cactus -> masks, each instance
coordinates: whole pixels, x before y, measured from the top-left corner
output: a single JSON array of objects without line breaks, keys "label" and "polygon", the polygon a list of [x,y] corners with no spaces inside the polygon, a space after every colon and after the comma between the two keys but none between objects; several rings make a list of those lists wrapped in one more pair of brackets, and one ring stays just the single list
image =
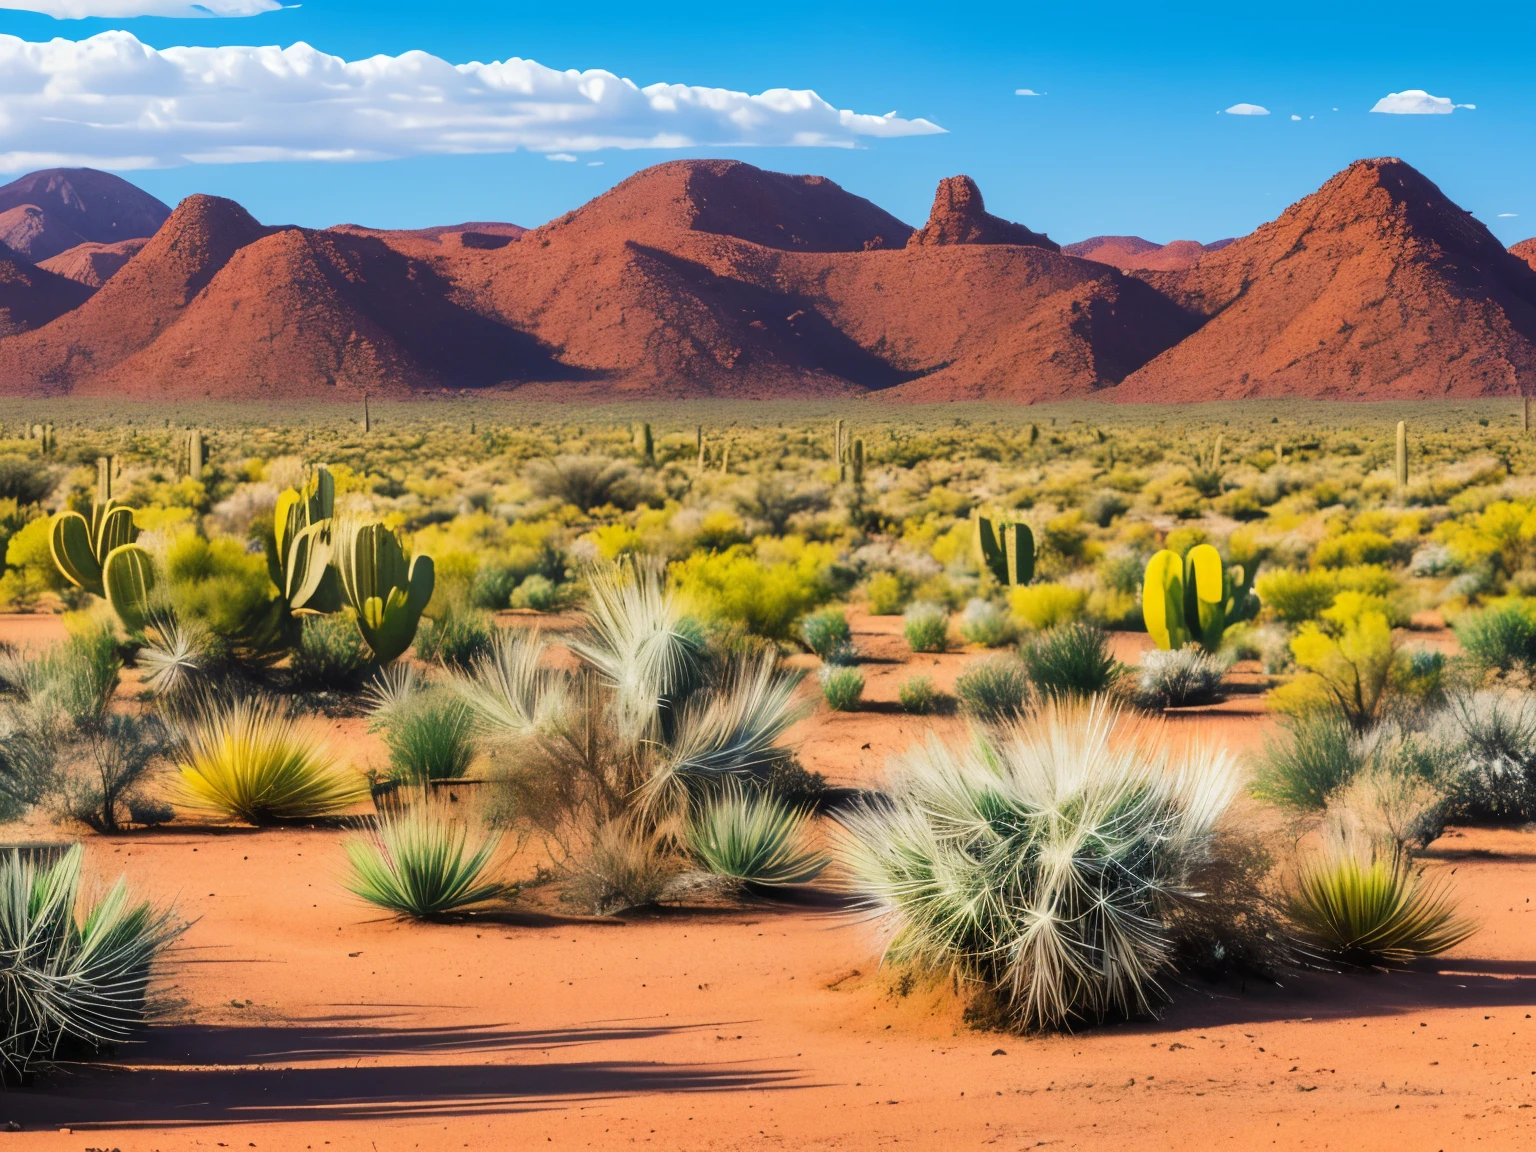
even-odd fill
[{"label": "cactus", "polygon": [[1177,649],[1195,641],[1212,654],[1220,648],[1227,627],[1255,616],[1259,604],[1252,592],[1253,573],[1236,564],[1225,568],[1218,550],[1209,544],[1195,545],[1183,559],[1167,548],[1154,555],[1147,565],[1143,588],[1143,615],[1148,632],[1161,649]]},{"label": "cactus", "polygon": [[97,488],[95,504],[105,505],[111,501],[111,473],[109,461],[106,457],[98,457],[96,462],[97,466]]},{"label": "cactus", "polygon": [[150,552],[134,542],[115,547],[107,556],[102,568],[104,595],[127,631],[140,632],[144,628],[149,610],[149,596],[155,584],[153,564]]},{"label": "cactus", "polygon": [[862,438],[858,438],[853,441],[851,454],[852,464],[852,477],[853,485],[857,488],[862,488],[865,476],[865,446]]},{"label": "cactus", "polygon": [[1031,529],[1024,523],[994,523],[988,518],[977,515],[974,524],[974,550],[979,563],[991,572],[999,584],[1009,587],[1026,585],[1033,579],[1035,558],[1035,544]]},{"label": "cactus", "polygon": [[835,420],[833,457],[834,461],[841,463],[843,460],[843,442],[844,432],[843,421],[840,417]]},{"label": "cactus", "polygon": [[365,391],[363,398],[362,432],[367,433],[371,431],[371,418],[369,404],[369,394]]},{"label": "cactus", "polygon": [[50,422],[43,424],[42,439],[42,450],[45,455],[52,455],[54,450],[55,444],[54,425]]},{"label": "cactus", "polygon": [[337,611],[342,604],[337,572],[330,566],[333,554],[331,527],[334,514],[335,482],[327,468],[320,464],[299,491],[291,488],[280,494],[274,513],[274,530],[268,551],[269,573],[293,615],[323,614]]},{"label": "cactus", "polygon": [[188,474],[193,480],[200,481],[203,474],[203,470],[206,460],[206,452],[203,435],[200,429],[192,429],[188,436]]},{"label": "cactus", "polygon": [[351,523],[336,526],[333,563],[339,576],[342,597],[355,613],[360,634],[380,663],[388,664],[404,653],[413,642],[417,626],[433,592],[435,571],[432,559],[424,554],[408,560],[397,536],[380,523]]},{"label": "cactus", "polygon": [[76,511],[60,511],[51,520],[50,549],[56,565],[62,574],[76,586],[100,596],[105,595],[103,584],[103,567],[112,550],[134,543],[139,533],[133,521],[133,509],[108,502],[93,504],[90,521]]},{"label": "cactus", "polygon": [[655,466],[655,451],[653,434],[650,422],[645,422],[635,434],[635,447],[643,463],[649,466]]},{"label": "cactus", "polygon": [[1212,447],[1211,470],[1219,472],[1221,468],[1221,462],[1223,443],[1223,438],[1221,433],[1217,433]]},{"label": "cactus", "polygon": [[1522,398],[1522,431],[1528,432],[1530,428],[1530,396],[1525,394]]},{"label": "cactus", "polygon": [[1400,491],[1406,488],[1408,481],[1408,453],[1407,438],[1405,422],[1399,421],[1396,428],[1396,445],[1395,474],[1396,486]]},{"label": "cactus", "polygon": [[1029,427],[1028,443],[1032,448],[1037,444],[1039,437],[1039,428],[1037,424],[1031,423]]}]

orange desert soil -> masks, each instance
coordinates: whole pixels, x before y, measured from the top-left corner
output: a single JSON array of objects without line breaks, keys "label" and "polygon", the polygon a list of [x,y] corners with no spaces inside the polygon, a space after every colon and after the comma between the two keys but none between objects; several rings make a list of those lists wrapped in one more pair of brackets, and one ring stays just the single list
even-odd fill
[{"label": "orange desert soil", "polygon": [[[1428,868],[1448,877],[1483,930],[1447,957],[1394,975],[1307,975],[1277,987],[1177,985],[1162,1019],[1035,1039],[970,1030],[945,988],[902,987],[880,969],[871,927],[826,895],[732,907],[676,909],[603,921],[531,911],[416,926],[383,919],[342,891],[341,833],[325,830],[256,831],[175,826],[154,834],[86,838],[92,865],[107,876],[121,871],[195,920],[179,952],[172,1014],[105,1067],[73,1068],[0,1097],[0,1121],[22,1125],[0,1148],[140,1152],[224,1148],[345,1150],[579,1148],[740,1149],[982,1148],[1181,1149],[1192,1147],[1379,1150],[1528,1148],[1536,1137],[1536,836],[1525,830],[1453,830],[1430,850]],[[959,732],[959,720],[908,718],[889,707],[899,680],[921,670],[946,688],[970,654],[903,658],[896,620],[852,618],[865,657],[870,709],[808,720],[795,731],[805,762],[842,784],[877,780],[885,757],[929,731]],[[1225,709],[1171,721],[1238,747],[1253,747],[1269,723],[1240,692]],[[1129,660],[1142,637],[1122,636],[1118,655]],[[7,617],[0,636],[23,639]]]}]

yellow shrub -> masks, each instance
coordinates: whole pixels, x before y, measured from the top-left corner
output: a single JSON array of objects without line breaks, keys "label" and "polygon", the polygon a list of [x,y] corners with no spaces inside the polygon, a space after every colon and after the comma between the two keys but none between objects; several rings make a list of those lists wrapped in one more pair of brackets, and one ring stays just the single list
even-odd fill
[{"label": "yellow shrub", "polygon": [[1323,616],[1338,632],[1334,636],[1315,623],[1305,623],[1290,644],[1294,659],[1306,674],[1270,694],[1270,706],[1275,710],[1294,714],[1326,706],[1338,707],[1357,728],[1376,718],[1397,664],[1397,648],[1381,599],[1357,592],[1342,592]]},{"label": "yellow shrub", "polygon": [[693,609],[706,619],[739,624],[755,634],[772,639],[789,639],[794,621],[830,598],[833,592],[825,573],[836,554],[830,545],[807,543],[797,536],[778,541],[759,538],[756,556],[752,546],[737,545],[718,553],[696,553],[672,567],[671,582]]},{"label": "yellow shrub", "polygon": [[905,581],[894,573],[888,572],[880,572],[870,577],[866,584],[866,594],[869,604],[868,611],[873,615],[899,615],[905,610],[909,597],[909,592]]},{"label": "yellow shrub", "polygon": [[1047,583],[1015,587],[1009,593],[1010,610],[1017,622],[1037,630],[1043,630],[1078,619],[1086,606],[1088,595],[1084,589],[1060,584]]},{"label": "yellow shrub", "polygon": [[9,604],[24,606],[33,605],[44,593],[61,591],[69,585],[53,560],[50,545],[51,527],[48,517],[41,517],[30,522],[11,537],[6,546],[5,561],[8,570],[0,580],[0,599]]},{"label": "yellow shrub", "polygon": [[1312,565],[1325,568],[1338,568],[1369,564],[1379,564],[1391,559],[1393,550],[1392,540],[1379,532],[1365,531],[1346,531],[1326,538],[1317,545],[1312,557]]}]

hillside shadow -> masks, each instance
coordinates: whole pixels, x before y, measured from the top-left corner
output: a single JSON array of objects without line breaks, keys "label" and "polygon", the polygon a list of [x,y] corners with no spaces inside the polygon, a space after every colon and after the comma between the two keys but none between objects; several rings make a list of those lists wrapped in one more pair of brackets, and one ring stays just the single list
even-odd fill
[{"label": "hillside shadow", "polygon": [[[521,1113],[551,1108],[571,1099],[602,1099],[645,1094],[737,1091],[788,1088],[799,1074],[793,1069],[755,1067],[736,1062],[671,1064],[647,1060],[528,1060],[595,1043],[636,1043],[684,1032],[707,1032],[740,1022],[712,1022],[683,1027],[618,1021],[571,1029],[513,1030],[500,1027],[412,1028],[337,1020],[295,1025],[210,1026],[180,1025],[150,1029],[146,1043],[122,1054],[134,1058],[134,1067],[67,1066],[43,1081],[6,1093],[7,1118],[28,1128],[178,1127],[207,1124],[379,1120]],[[390,1063],[358,1065],[368,1059]]]}]

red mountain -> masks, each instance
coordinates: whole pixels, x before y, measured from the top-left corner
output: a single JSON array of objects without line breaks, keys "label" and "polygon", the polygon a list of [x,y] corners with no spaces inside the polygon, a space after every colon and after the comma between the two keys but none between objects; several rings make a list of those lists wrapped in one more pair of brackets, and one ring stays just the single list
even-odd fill
[{"label": "red mountain", "polygon": [[1536,268],[1536,238],[1532,238],[1517,243],[1509,248],[1509,252],[1519,258],[1524,260],[1534,268]]},{"label": "red mountain", "polygon": [[85,242],[39,263],[41,267],[91,288],[98,288],[114,275],[149,242],[145,237],[108,244]]},{"label": "red mountain", "polygon": [[1416,170],[1397,159],[1358,161],[1273,221],[1182,272],[1144,274],[1148,281],[1206,322],[1198,331],[1132,374],[1116,391],[1116,400],[1158,402],[1269,396],[1368,399],[1506,394],[1536,382],[1536,273]]},{"label": "red mountain", "polygon": [[927,224],[908,239],[907,247],[977,244],[985,245],[1000,244],[1031,246],[1060,252],[1060,247],[1046,236],[987,212],[978,186],[968,175],[944,178],[939,184]]},{"label": "red mountain", "polygon": [[57,255],[84,242],[109,243],[152,236],[170,215],[169,207],[122,178],[92,169],[51,169],[33,173],[0,187],[0,240],[35,262]]},{"label": "red mountain", "polygon": [[1161,246],[1137,236],[1099,236],[1064,246],[1062,251],[1074,256],[1108,264],[1117,268],[1171,271],[1190,267],[1208,252],[1219,250],[1231,244],[1233,240],[1221,240],[1208,244],[1180,239]]},{"label": "red mountain", "polygon": [[40,327],[81,304],[91,294],[88,288],[36,266],[0,243],[0,339]]}]

